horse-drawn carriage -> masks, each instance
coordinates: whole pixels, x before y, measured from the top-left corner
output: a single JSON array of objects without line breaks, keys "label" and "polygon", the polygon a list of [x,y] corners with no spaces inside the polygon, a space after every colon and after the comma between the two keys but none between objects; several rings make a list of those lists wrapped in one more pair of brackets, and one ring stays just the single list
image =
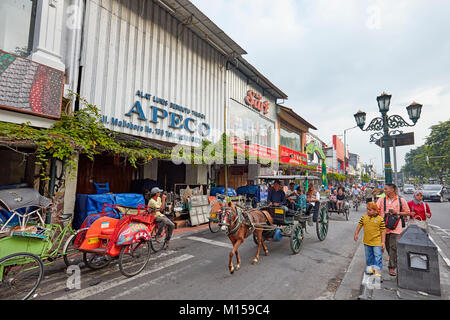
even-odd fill
[{"label": "horse-drawn carriage", "polygon": [[337,208],[333,208],[330,204],[330,201],[327,209],[330,216],[333,213],[335,213],[339,215],[341,214],[344,215],[347,221],[349,220],[350,207],[350,203],[347,197],[346,198],[344,201],[342,210],[338,210]]},{"label": "horse-drawn carriage", "polygon": [[[325,240],[328,232],[328,214],[326,201],[322,201],[310,210],[316,210],[316,212],[305,212],[303,208],[297,207],[290,209],[285,206],[258,206],[258,208],[246,208],[233,205],[231,202],[221,208],[220,219],[220,224],[222,228],[227,234],[233,245],[233,249],[230,254],[229,269],[231,273],[240,268],[240,261],[238,249],[245,239],[253,232],[253,238],[258,247],[253,263],[258,263],[261,246],[267,256],[269,251],[264,243],[266,241],[273,241],[278,242],[284,237],[290,238],[290,246],[293,253],[298,254],[301,250],[307,225],[313,226],[313,216],[317,217],[315,222],[317,235],[320,241]],[[297,175],[295,176],[261,176],[257,178],[267,181],[274,181],[278,180],[291,181],[320,180],[320,178],[314,176],[310,177]],[[236,268],[232,263],[233,255],[236,255],[237,261]]]},{"label": "horse-drawn carriage", "polygon": [[[286,206],[276,207],[261,207],[261,210],[265,210],[269,212],[274,221],[275,227],[268,228],[265,226],[266,230],[262,234],[268,239],[281,240],[280,235],[283,237],[290,237],[291,247],[294,254],[299,253],[301,249],[305,232],[308,224],[311,226],[315,225],[317,237],[321,241],[325,240],[328,232],[328,215],[326,202],[321,202],[316,205],[309,208],[311,211],[302,209],[296,205],[290,209]],[[291,175],[293,176],[261,176],[257,178],[267,181],[285,181],[287,185],[291,181],[306,182],[306,184],[311,181],[320,181],[320,177],[312,176]],[[317,219],[313,222],[314,210],[316,210]]]}]

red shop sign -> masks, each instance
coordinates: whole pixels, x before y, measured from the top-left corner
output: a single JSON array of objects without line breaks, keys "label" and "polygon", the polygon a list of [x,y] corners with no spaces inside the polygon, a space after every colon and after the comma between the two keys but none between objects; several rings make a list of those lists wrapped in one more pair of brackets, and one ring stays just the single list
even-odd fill
[{"label": "red shop sign", "polygon": [[246,150],[250,156],[251,156],[274,161],[277,161],[277,155],[276,150],[271,148],[255,144],[246,145],[245,141],[235,137],[230,137],[230,141],[232,145],[234,150],[239,154],[244,154]]},{"label": "red shop sign", "polygon": [[303,154],[299,152],[286,147],[280,145],[279,147],[280,153],[280,162],[282,163],[294,165],[307,165],[307,155]]},{"label": "red shop sign", "polygon": [[246,104],[253,107],[255,109],[259,111],[264,111],[264,114],[268,114],[268,112],[270,105],[268,101],[262,101],[262,96],[252,90],[249,90],[246,98],[245,99]]}]

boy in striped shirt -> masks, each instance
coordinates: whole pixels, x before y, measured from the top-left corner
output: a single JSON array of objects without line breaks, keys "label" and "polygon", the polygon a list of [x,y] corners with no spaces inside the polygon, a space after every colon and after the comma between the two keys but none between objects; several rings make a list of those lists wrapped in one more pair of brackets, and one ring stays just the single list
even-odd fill
[{"label": "boy in striped shirt", "polygon": [[[380,216],[377,204],[373,202],[369,202],[367,205],[367,213],[362,216],[359,222],[354,235],[354,240],[358,242],[358,237],[361,229],[364,228],[364,237],[363,241],[365,248],[366,263],[367,267],[366,269],[368,273],[381,277],[382,263],[382,256],[385,249],[386,228],[384,219]],[[374,266],[376,270],[373,269]]]}]

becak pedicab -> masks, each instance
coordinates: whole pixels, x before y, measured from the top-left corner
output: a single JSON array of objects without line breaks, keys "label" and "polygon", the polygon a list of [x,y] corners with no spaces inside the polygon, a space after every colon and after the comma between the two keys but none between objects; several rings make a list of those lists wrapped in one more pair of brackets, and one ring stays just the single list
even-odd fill
[{"label": "becak pedicab", "polygon": [[[92,217],[88,216],[83,224],[84,232],[80,233],[75,241],[76,248],[83,253],[83,260],[88,267],[95,270],[100,269],[107,266],[113,258],[118,258],[119,267],[122,274],[127,277],[131,277],[140,273],[146,266],[150,258],[151,246],[151,236],[152,232],[155,227],[155,212],[147,206],[139,204],[138,208],[129,208],[114,204],[105,204],[103,215],[96,214],[95,221],[92,222]],[[109,215],[105,212],[107,207],[120,211],[118,218]],[[123,212],[123,207],[127,209],[123,215]],[[85,225],[89,225],[87,229]]]}]

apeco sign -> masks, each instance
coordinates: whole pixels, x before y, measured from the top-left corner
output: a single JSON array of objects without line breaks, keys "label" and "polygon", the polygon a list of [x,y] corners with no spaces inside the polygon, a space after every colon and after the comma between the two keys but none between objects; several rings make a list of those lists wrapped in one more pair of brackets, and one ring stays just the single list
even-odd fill
[{"label": "apeco sign", "polygon": [[264,111],[264,114],[268,114],[269,106],[270,106],[269,101],[262,101],[262,96],[252,90],[249,90],[246,98],[245,99],[246,104],[253,107],[255,109],[259,111]]}]

